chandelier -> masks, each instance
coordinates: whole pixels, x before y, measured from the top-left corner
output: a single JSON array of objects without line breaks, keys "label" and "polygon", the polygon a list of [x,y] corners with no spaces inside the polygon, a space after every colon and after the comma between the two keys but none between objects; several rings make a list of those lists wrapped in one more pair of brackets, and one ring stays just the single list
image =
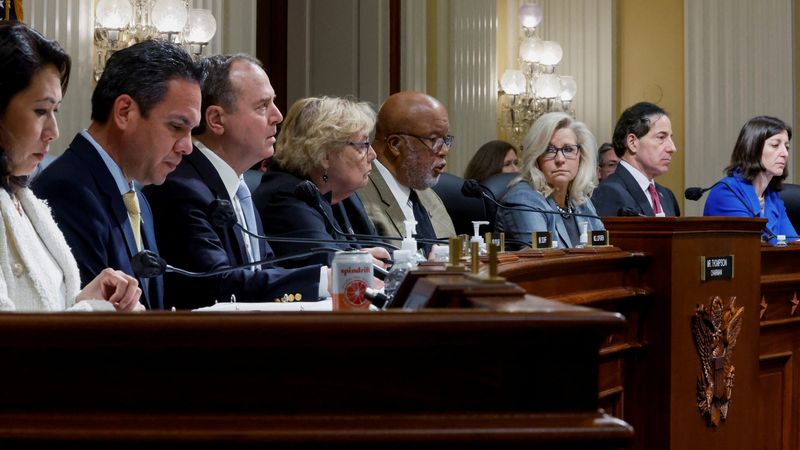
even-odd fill
[{"label": "chandelier", "polygon": [[574,115],[570,105],[578,89],[573,76],[560,76],[555,74],[555,66],[559,64],[563,56],[562,47],[557,42],[542,40],[535,36],[536,29],[543,17],[542,7],[534,4],[524,4],[519,9],[519,17],[524,37],[520,39],[518,64],[521,69],[507,69],[501,77],[498,98],[500,109],[498,124],[502,136],[518,146],[534,121],[544,113],[556,111],[562,111]]},{"label": "chandelier", "polygon": [[96,5],[94,29],[94,43],[97,58],[95,62],[94,73],[95,81],[99,80],[109,57],[116,51],[146,40],[161,39],[181,45],[195,57],[199,57],[208,43],[215,34],[217,25],[214,17],[210,10],[189,8],[188,0],[99,0]]}]

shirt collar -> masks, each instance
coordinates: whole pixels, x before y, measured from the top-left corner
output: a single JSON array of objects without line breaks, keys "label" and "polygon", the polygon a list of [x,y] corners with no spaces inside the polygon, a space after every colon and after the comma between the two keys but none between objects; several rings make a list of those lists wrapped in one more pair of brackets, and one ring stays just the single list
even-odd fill
[{"label": "shirt collar", "polygon": [[403,204],[408,203],[411,191],[409,187],[402,185],[389,170],[376,159],[373,162],[378,170],[381,174],[398,202],[398,203]]},{"label": "shirt collar", "polygon": [[236,198],[236,194],[240,182],[243,178],[236,174],[235,170],[212,150],[200,141],[195,140],[194,144],[202,154],[206,156],[216,170],[222,181],[228,194],[230,199]]},{"label": "shirt collar", "polygon": [[643,173],[627,162],[621,159],[620,164],[622,165],[629,171],[634,178],[637,183],[643,191],[647,190],[649,185],[654,181],[649,180]]},{"label": "shirt collar", "polygon": [[93,147],[97,152],[105,164],[118,188],[121,196],[132,190],[135,191],[133,182],[128,182],[122,170],[116,162],[111,157],[103,147],[102,148],[86,129],[83,129],[80,133]]}]

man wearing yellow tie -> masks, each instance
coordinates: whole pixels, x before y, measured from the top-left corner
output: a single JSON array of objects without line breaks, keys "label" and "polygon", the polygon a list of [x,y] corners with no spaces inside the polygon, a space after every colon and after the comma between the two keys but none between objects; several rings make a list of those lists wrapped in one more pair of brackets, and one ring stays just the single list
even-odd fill
[{"label": "man wearing yellow tie", "polygon": [[[116,52],[109,60],[92,96],[92,121],[89,127],[78,134],[63,155],[38,176],[32,187],[37,196],[47,201],[77,260],[83,282],[93,279],[104,267],[111,267],[135,276],[130,263],[131,257],[143,249],[157,251],[151,211],[146,199],[135,189],[134,180],[144,185],[162,183],[166,177],[192,149],[191,129],[199,123],[203,69],[180,47],[161,41],[147,41]],[[163,309],[163,279],[157,277],[152,279],[138,278],[143,291],[141,302],[149,309]]]}]

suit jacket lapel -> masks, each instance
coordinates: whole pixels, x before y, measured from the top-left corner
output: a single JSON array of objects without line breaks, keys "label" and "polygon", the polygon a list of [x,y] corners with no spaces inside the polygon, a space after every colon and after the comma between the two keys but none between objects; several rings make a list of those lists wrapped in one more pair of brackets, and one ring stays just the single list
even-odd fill
[{"label": "suit jacket lapel", "polygon": [[[129,220],[128,213],[117,185],[107,166],[95,149],[82,135],[78,134],[72,142],[68,151],[74,150],[79,159],[85,162],[98,187],[98,193],[105,198],[107,208],[111,213],[123,233],[129,256],[134,256],[138,251],[132,229]],[[142,196],[139,196],[141,202]]]},{"label": "suit jacket lapel", "polygon": [[672,197],[664,186],[660,185],[656,182],[656,189],[659,196],[660,202],[663,210],[666,216],[676,216],[676,213]]},{"label": "suit jacket lapel", "polygon": [[[193,166],[203,181],[210,190],[213,197],[217,199],[232,201],[222,180],[217,171],[205,155],[195,147],[189,155],[184,156],[184,159]],[[242,235],[239,231],[230,227],[221,230],[223,236],[233,236],[238,257],[237,264],[242,264],[248,261],[248,257]],[[260,214],[255,213],[256,218],[259,230],[261,232]],[[267,255],[267,252],[262,252],[263,255]],[[229,238],[225,240],[231,241]]]},{"label": "suit jacket lapel", "polygon": [[[557,236],[553,236],[554,240],[555,239],[564,244],[560,247],[571,247],[573,246],[562,217],[554,214],[551,218],[554,222]],[[553,211],[557,211],[557,206],[555,201],[552,197],[548,197],[547,201]]]},{"label": "suit jacket lapel", "polygon": [[361,200],[357,193],[353,193],[346,199],[342,203],[347,214],[348,218],[353,226],[355,232],[361,234],[369,234],[375,236],[378,234],[375,227],[369,218],[362,201]]},{"label": "suit jacket lapel", "polygon": [[379,170],[373,166],[373,169],[369,176],[369,177],[375,185],[380,198],[386,207],[386,212],[389,217],[399,236],[404,236],[405,230],[404,222],[405,216],[387,183],[381,175]]},{"label": "suit jacket lapel", "polygon": [[617,171],[626,188],[636,202],[637,206],[644,215],[653,216],[655,215],[651,204],[641,187],[633,176],[624,166],[621,165],[617,167]]}]

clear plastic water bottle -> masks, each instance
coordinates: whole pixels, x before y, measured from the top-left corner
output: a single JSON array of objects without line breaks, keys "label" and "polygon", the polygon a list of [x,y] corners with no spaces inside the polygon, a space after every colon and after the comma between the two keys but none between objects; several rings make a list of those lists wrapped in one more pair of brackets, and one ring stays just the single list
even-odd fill
[{"label": "clear plastic water bottle", "polygon": [[394,263],[386,276],[384,283],[384,293],[392,299],[406,275],[412,268],[414,255],[411,251],[405,250],[395,250],[393,253]]}]

